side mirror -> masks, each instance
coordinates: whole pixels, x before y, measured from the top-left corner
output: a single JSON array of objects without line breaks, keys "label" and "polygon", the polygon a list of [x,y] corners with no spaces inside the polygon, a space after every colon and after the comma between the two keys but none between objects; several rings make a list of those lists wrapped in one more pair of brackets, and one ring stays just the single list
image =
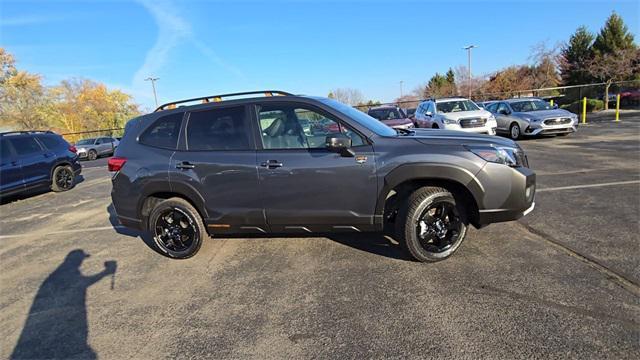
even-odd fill
[{"label": "side mirror", "polygon": [[430,117],[434,114],[430,111],[428,111],[425,113],[425,115]]},{"label": "side mirror", "polygon": [[509,110],[505,109],[502,109],[498,111],[499,114],[504,115],[508,115],[510,114]]},{"label": "side mirror", "polygon": [[339,133],[335,133],[326,136],[326,146],[329,151],[335,152],[340,154],[344,157],[352,157],[356,155],[351,148],[352,143],[351,138],[343,134]]}]

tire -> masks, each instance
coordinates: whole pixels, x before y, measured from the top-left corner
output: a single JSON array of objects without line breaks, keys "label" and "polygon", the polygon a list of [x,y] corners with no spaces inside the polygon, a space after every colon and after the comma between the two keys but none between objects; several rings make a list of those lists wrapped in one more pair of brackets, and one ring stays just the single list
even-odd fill
[{"label": "tire", "polygon": [[89,150],[88,154],[87,155],[88,160],[96,160],[97,158],[97,152],[94,150]]},{"label": "tire", "polygon": [[509,136],[512,140],[516,140],[520,139],[522,135],[520,126],[516,123],[514,121],[510,127],[509,132]]},{"label": "tire", "polygon": [[178,259],[186,259],[195,255],[199,250],[202,244],[202,240],[207,234],[206,228],[200,215],[196,209],[187,201],[181,198],[170,198],[159,203],[153,208],[150,214],[148,224],[148,228],[151,233],[155,245],[160,252],[168,257]]},{"label": "tire", "polygon": [[66,165],[62,165],[55,168],[52,174],[51,189],[55,192],[62,192],[67,191],[73,188],[75,184],[75,175],[72,168]]},{"label": "tire", "polygon": [[[456,251],[462,243],[466,235],[468,224],[465,210],[456,202],[454,197],[448,190],[438,187],[422,187],[412,193],[400,208],[396,221],[396,232],[397,240],[406,252],[416,260],[422,262],[436,262],[446,259]],[[442,221],[439,226],[436,222],[433,226],[423,226],[421,222],[426,221],[427,216],[435,209],[432,218],[438,218],[438,209],[441,205],[448,209],[440,213],[448,214],[443,218],[449,218],[449,223]],[[429,231],[436,229],[440,229],[432,234],[430,240],[423,237],[429,237]],[[448,229],[441,238],[442,231],[445,227]],[[428,230],[423,234],[424,229]]]},{"label": "tire", "polygon": [[439,126],[437,124],[433,124],[432,127],[434,129],[439,129]]}]

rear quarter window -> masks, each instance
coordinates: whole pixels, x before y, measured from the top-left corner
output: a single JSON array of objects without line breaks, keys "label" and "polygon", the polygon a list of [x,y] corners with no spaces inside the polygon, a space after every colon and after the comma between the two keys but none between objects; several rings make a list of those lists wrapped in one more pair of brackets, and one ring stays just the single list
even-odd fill
[{"label": "rear quarter window", "polygon": [[158,119],[142,133],[139,138],[139,142],[145,145],[173,150],[177,148],[177,146],[180,130],[183,117],[183,113],[175,113],[170,115],[165,116]]},{"label": "rear quarter window", "polygon": [[61,148],[66,147],[66,142],[60,137],[58,137],[54,135],[45,135],[41,136],[38,136],[38,140],[48,149],[51,150],[55,150]]}]

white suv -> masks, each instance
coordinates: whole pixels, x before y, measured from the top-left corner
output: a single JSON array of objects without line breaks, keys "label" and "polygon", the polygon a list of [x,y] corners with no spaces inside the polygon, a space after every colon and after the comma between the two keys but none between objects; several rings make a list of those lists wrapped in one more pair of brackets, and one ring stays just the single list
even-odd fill
[{"label": "white suv", "polygon": [[473,101],[463,98],[441,98],[443,99],[430,100],[420,103],[415,113],[415,121],[418,127],[423,128],[432,128],[452,130],[457,130],[478,133],[485,133],[491,135],[495,135],[497,126],[496,119],[492,113],[477,106]]}]

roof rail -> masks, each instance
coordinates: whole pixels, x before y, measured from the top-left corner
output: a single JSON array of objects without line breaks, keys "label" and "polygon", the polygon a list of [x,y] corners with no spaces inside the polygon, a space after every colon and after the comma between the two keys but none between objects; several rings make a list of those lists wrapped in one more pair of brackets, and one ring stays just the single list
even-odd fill
[{"label": "roof rail", "polygon": [[25,130],[23,131],[12,131],[4,132],[0,133],[0,135],[4,136],[5,135],[22,134],[41,133],[54,133],[50,130]]},{"label": "roof rail", "polygon": [[153,111],[156,112],[161,111],[167,109],[172,109],[176,108],[176,105],[196,101],[202,101],[202,103],[217,102],[222,102],[224,97],[230,97],[247,95],[262,94],[267,97],[272,96],[292,96],[292,94],[283,91],[275,90],[264,90],[260,91],[255,91],[234,93],[215,95],[194,98],[182,100],[166,103],[160,106]]}]

